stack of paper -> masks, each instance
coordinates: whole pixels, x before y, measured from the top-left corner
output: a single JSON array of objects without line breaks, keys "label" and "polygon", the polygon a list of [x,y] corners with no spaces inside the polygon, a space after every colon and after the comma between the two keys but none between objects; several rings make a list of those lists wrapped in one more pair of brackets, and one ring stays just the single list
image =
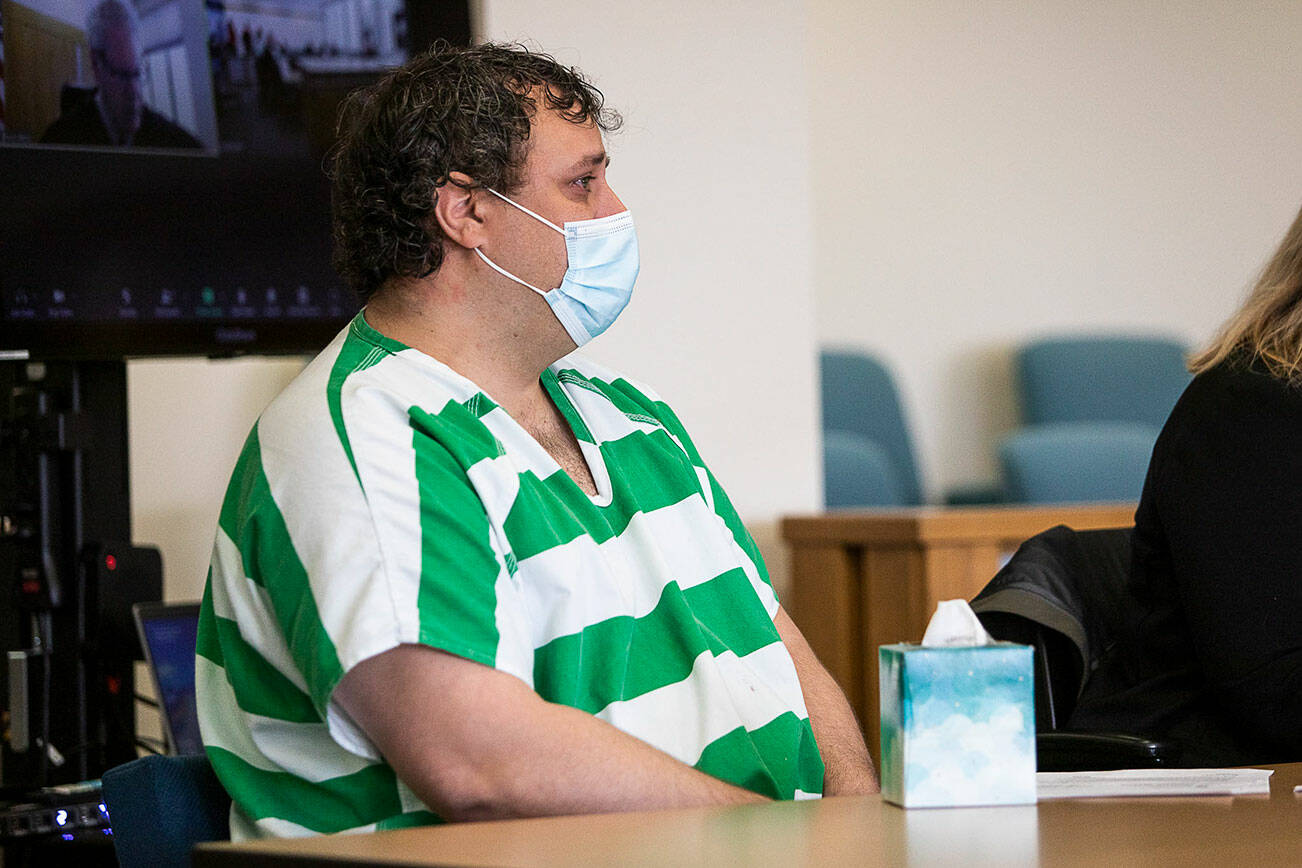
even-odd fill
[{"label": "stack of paper", "polygon": [[1201,796],[1269,795],[1270,769],[1152,769],[1076,772],[1037,772],[1037,791],[1039,800],[1074,798],[1113,797]]}]

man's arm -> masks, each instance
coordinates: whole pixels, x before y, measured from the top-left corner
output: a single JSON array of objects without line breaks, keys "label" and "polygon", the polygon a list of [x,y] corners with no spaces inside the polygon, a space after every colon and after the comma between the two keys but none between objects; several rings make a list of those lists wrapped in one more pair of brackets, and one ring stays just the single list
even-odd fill
[{"label": "man's arm", "polygon": [[374,743],[402,781],[437,814],[446,820],[475,820],[767,801],[764,797],[704,774],[581,710],[544,701],[518,678],[474,662],[421,645],[403,645],[357,664],[340,682],[334,697]]},{"label": "man's arm", "polygon": [[824,795],[853,795],[879,792],[879,784],[861,729],[843,692],[819,661],[799,630],[784,610],[779,608],[775,621],[778,631],[794,662],[812,727],[825,766]]}]

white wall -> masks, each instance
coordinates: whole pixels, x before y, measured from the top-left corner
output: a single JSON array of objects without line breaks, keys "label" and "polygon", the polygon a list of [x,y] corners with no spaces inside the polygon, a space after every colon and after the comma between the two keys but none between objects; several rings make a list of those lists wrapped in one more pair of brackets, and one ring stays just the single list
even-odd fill
[{"label": "white wall", "polygon": [[1298,100],[1297,51],[1302,42],[1302,4],[1287,2],[1140,2],[1116,0],[969,3],[952,0],[810,0],[809,42],[818,334],[823,342],[866,347],[883,355],[901,379],[929,489],[991,477],[994,438],[1015,424],[1008,351],[1021,339],[1049,331],[1156,330],[1200,343],[1231,310],[1302,202],[1302,100]]},{"label": "white wall", "polygon": [[214,539],[220,503],[236,459],[257,415],[303,366],[302,358],[258,358],[234,360],[141,360],[128,364],[128,403],[132,532],[135,542],[159,545],[164,558],[164,597],[171,601],[200,599]]},{"label": "white wall", "polygon": [[585,70],[625,118],[625,128],[612,139],[610,181],[637,220],[642,262],[635,299],[610,332],[591,345],[591,356],[652,385],[676,409],[778,572],[784,567],[775,521],[782,514],[819,508],[822,488],[818,449],[814,323],[809,224],[809,155],[803,46],[804,6],[798,2],[747,3],[729,0],[707,4],[678,0],[642,4],[484,0],[480,31],[484,39],[525,41]]},{"label": "white wall", "polygon": [[[585,70],[624,114],[627,127],[613,139],[611,181],[637,220],[643,266],[633,302],[610,332],[591,345],[589,355],[655,387],[673,405],[761,543],[781,585],[785,559],[775,531],[779,515],[816,509],[821,500],[816,421],[815,337],[810,249],[808,124],[803,67],[803,5],[793,2],[767,4],[762,15],[743,2],[598,5],[574,0],[548,3],[503,1],[483,4],[481,31],[489,38],[526,40]],[[130,369],[135,537],[164,547],[169,597],[196,597],[201,589],[221,494],[240,445],[256,413],[292,373],[295,363],[254,360],[237,362],[135,362]]]}]

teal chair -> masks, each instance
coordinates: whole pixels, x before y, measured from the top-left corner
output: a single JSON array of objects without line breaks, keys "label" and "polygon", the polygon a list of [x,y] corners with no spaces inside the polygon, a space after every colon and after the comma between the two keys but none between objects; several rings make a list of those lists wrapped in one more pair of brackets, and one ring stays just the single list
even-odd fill
[{"label": "teal chair", "polygon": [[218,780],[206,756],[200,755],[161,756],[151,754],[105,771],[102,777],[103,794],[113,832],[115,849],[121,868],[155,868],[159,866],[189,866],[191,850],[197,843],[229,839],[229,812],[231,800]]},{"label": "teal chair", "polygon": [[1185,365],[1185,346],[1165,337],[1135,336],[1075,336],[1047,338],[1031,342],[1016,351],[1014,365],[1024,427],[1003,438],[997,449],[1005,497],[1009,502],[1040,503],[1136,500],[1140,496],[1154,442],[1169,413],[1191,379]]},{"label": "teal chair", "polygon": [[1077,336],[1046,338],[1030,342],[1017,351],[1014,360],[1023,424],[1034,425],[1104,421],[1141,423],[1160,429],[1191,378],[1185,366],[1185,348],[1180,342],[1163,337],[1127,336]]},{"label": "teal chair", "polygon": [[1159,429],[1141,422],[1099,422],[1046,424],[1022,429],[1005,438],[999,445],[998,454],[1007,500],[1016,503],[1125,502],[1138,500]]},{"label": "teal chair", "polygon": [[904,486],[899,473],[890,456],[879,444],[859,434],[842,431],[829,431],[824,433],[825,503],[830,507],[878,506],[899,505],[905,502]]},{"label": "teal chair", "polygon": [[828,507],[899,506],[917,505],[922,502],[921,488],[908,429],[899,395],[891,374],[879,360],[860,352],[824,350],[820,356],[824,453],[825,502]]}]

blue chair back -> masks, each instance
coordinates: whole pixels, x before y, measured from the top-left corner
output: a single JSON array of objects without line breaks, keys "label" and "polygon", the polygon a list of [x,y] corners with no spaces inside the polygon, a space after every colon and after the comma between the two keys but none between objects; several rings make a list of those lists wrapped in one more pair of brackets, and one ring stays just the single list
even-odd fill
[{"label": "blue chair back", "polygon": [[1097,422],[1045,425],[1022,428],[1001,441],[998,454],[1009,501],[1024,503],[1112,502],[1138,501],[1159,429],[1142,423],[1126,422]]},{"label": "blue chair back", "polygon": [[[823,351],[820,356],[823,427],[825,452],[825,488],[828,506],[915,505],[921,502],[921,489],[910,436],[897,389],[890,373],[881,362],[865,354],[851,351]],[[864,502],[849,502],[860,496],[871,498]],[[855,437],[831,436],[834,431]],[[866,462],[855,472],[856,462]]]},{"label": "blue chair back", "polygon": [[115,850],[122,868],[153,868],[157,866],[189,866],[191,849],[199,842],[229,839],[229,811],[231,800],[219,782],[206,756],[200,755],[167,756],[150,755],[107,770],[102,776],[103,794],[113,832]]},{"label": "blue chair back", "polygon": [[827,431],[824,435],[825,505],[830,508],[900,505],[905,502],[903,487],[895,463],[880,445],[858,434],[842,431]]},{"label": "blue chair back", "polygon": [[1024,424],[1033,425],[1098,421],[1129,421],[1160,428],[1191,378],[1184,364],[1185,347],[1177,341],[1155,337],[1066,337],[1045,339],[1029,343],[1017,352],[1015,360]]}]

